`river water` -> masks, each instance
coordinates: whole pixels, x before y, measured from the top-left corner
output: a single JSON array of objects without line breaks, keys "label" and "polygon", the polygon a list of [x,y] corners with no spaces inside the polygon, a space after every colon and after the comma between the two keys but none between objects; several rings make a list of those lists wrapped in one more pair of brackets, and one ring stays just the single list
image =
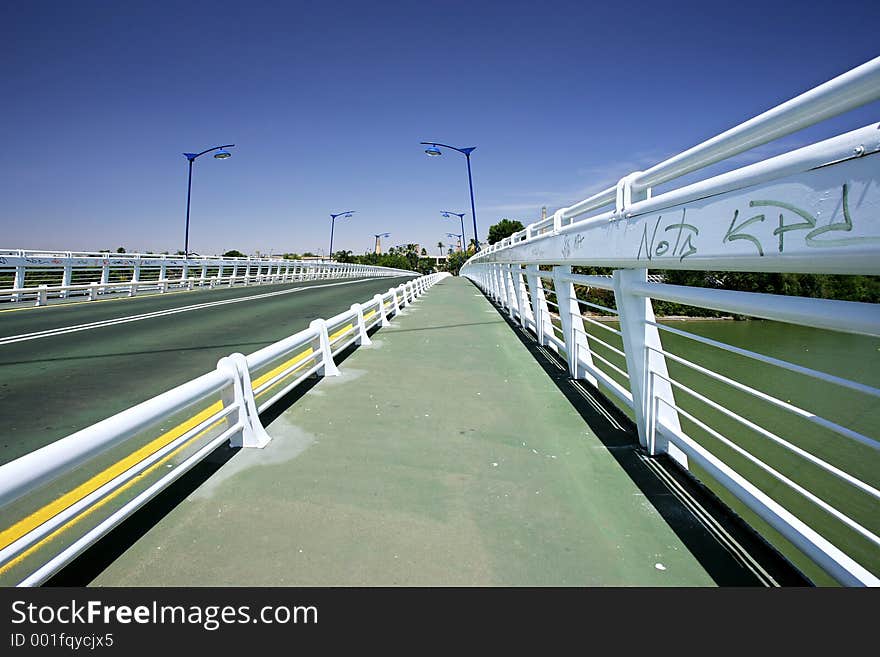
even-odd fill
[{"label": "river water", "polygon": [[[668,320],[662,324],[779,359],[880,388],[880,339],[759,320],[733,321]],[[799,408],[845,426],[875,440],[880,440],[880,399],[665,332],[661,332],[664,349]],[[667,360],[671,377],[769,431],[874,487],[880,489],[880,453],[874,449],[672,361]],[[880,534],[880,504],[877,500],[678,389],[675,403],[739,446],[845,514],[873,534]],[[875,574],[880,574],[880,549],[876,544],[732,449],[682,416],[682,429]],[[697,467],[691,471],[818,584],[834,583],[822,571]],[[588,332],[622,349],[621,342],[608,332],[588,324]],[[625,370],[624,359],[593,343],[595,350]]]}]

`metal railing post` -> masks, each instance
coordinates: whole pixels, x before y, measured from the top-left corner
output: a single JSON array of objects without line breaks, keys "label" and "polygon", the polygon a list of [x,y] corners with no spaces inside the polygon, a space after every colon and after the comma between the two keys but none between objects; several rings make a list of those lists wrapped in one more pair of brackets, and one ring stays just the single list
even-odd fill
[{"label": "metal railing post", "polygon": [[511,320],[516,320],[516,314],[519,310],[513,284],[511,268],[511,264],[506,264],[501,267],[502,278],[504,290],[504,294],[507,304],[508,310],[508,314]]},{"label": "metal railing post", "polygon": [[363,311],[363,307],[359,302],[351,305],[351,310],[355,311],[358,330],[358,337],[356,341],[359,346],[368,346],[372,344],[367,332]]},{"label": "metal railing post", "polygon": [[529,302],[528,295],[521,265],[515,265],[514,284],[518,307],[520,311],[520,324],[524,330],[528,328],[529,323],[534,324],[534,316]]},{"label": "metal railing post", "polygon": [[264,448],[272,439],[262,426],[258,413],[246,357],[238,352],[219,359],[217,366],[218,370],[228,375],[231,380],[231,390],[225,391],[221,396],[224,406],[235,406],[237,410],[237,421],[243,426],[237,437],[230,438],[230,445],[236,447]]},{"label": "metal railing post", "polygon": [[570,375],[575,379],[585,379],[594,386],[598,386],[598,381],[588,370],[585,365],[593,366],[592,356],[574,286],[566,277],[571,275],[571,266],[567,265],[553,267],[553,282],[561,321],[562,325],[566,351],[566,358]]},{"label": "metal railing post", "polygon": [[527,265],[526,270],[526,276],[531,294],[532,309],[535,320],[535,333],[538,344],[542,346],[546,345],[548,341],[546,337],[552,333],[552,327],[545,293],[539,272],[539,265]]},{"label": "metal railing post", "polygon": [[316,319],[309,324],[310,328],[317,331],[319,335],[319,342],[322,360],[322,365],[317,371],[318,376],[339,376],[340,373],[333,359],[326,322],[324,319]]},{"label": "metal railing post", "polygon": [[[24,288],[26,273],[26,267],[23,265],[18,265],[15,269],[13,287],[17,289]],[[21,297],[20,293],[14,293],[12,296],[12,301],[19,301]]]},{"label": "metal railing post", "polygon": [[[70,286],[72,279],[72,265],[68,260],[63,267],[63,272],[62,277],[61,286]],[[64,299],[68,298],[70,291],[65,289],[60,291],[60,297]]]},{"label": "metal railing post", "polygon": [[379,313],[381,320],[380,327],[387,327],[390,322],[388,321],[384,303],[383,296],[377,293],[373,298],[375,303],[377,304],[377,312]]},{"label": "metal railing post", "polygon": [[398,301],[397,294],[397,289],[392,287],[393,288],[389,288],[389,291],[392,295],[392,302],[395,316],[399,315],[401,309]]},{"label": "metal railing post", "polygon": [[[628,374],[640,444],[651,455],[667,453],[687,468],[687,457],[655,431],[657,420],[661,421],[677,433],[681,432],[678,413],[674,408],[675,402],[672,387],[667,381],[668,373],[665,358],[659,351],[662,347],[658,328],[647,323],[656,321],[650,298],[629,293],[628,286],[647,282],[647,269],[622,269],[613,271],[613,282],[616,306],[618,311]],[[662,399],[665,403],[655,404],[654,397]]]}]

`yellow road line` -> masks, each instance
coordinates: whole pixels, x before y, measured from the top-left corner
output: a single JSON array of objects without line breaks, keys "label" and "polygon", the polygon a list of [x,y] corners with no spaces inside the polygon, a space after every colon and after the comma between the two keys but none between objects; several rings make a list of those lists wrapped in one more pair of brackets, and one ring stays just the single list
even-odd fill
[{"label": "yellow road line", "polygon": [[218,401],[160,436],[123,459],[117,462],[78,486],[0,533],[0,549],[4,548],[94,491],[137,463],[148,457],[205,420],[223,409],[223,401]]}]

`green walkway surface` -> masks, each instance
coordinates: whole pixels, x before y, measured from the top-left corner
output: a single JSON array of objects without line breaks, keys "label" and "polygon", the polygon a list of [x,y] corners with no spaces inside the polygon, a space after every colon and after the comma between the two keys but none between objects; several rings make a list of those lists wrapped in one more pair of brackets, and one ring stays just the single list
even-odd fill
[{"label": "green walkway surface", "polygon": [[[592,429],[495,308],[465,279],[449,278],[437,285],[386,328],[373,334],[374,346],[358,349],[341,363],[341,377],[322,379],[266,427],[275,440],[263,450],[240,450],[91,581],[96,586],[227,586],[231,585],[284,586],[478,585],[495,586],[711,585],[721,582],[712,565],[724,550],[708,541],[704,555],[675,531],[615,453],[622,450],[636,458],[629,435],[613,419]],[[595,431],[622,433],[617,447],[599,439]],[[661,498],[665,489],[656,481],[652,486]],[[698,524],[681,511],[684,525]]]}]

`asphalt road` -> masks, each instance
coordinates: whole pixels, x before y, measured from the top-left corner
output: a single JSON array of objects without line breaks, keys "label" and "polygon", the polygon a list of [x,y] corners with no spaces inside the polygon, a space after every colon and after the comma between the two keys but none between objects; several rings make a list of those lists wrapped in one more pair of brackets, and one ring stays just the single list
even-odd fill
[{"label": "asphalt road", "polygon": [[329,317],[409,279],[401,278],[328,280],[216,290],[208,290],[21,309],[0,310],[0,413],[3,429],[0,439],[0,463],[5,463],[154,396],[214,368],[219,358],[234,352],[247,354],[305,328],[314,318]]}]

